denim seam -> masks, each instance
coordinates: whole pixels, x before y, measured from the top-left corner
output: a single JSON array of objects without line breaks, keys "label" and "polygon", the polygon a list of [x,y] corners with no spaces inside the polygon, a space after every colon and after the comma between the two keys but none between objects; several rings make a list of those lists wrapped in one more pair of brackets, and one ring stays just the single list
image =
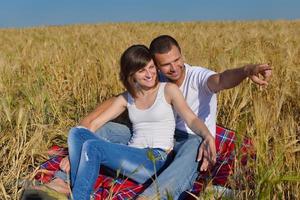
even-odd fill
[{"label": "denim seam", "polygon": [[177,190],[177,191],[174,195],[174,196],[179,197],[182,192],[181,193],[178,191],[182,191],[185,192],[187,187],[188,186],[192,184],[193,184],[196,179],[198,174],[197,171],[197,166],[196,169],[193,173],[190,174],[192,174],[187,180],[189,181],[186,181],[179,186],[179,188],[182,190]]},{"label": "denim seam", "polygon": [[[181,191],[185,192],[186,189],[190,184],[192,188],[193,184],[195,181],[198,175],[197,171],[198,169],[198,163],[199,165],[198,161],[195,165],[192,166],[195,166],[193,172],[192,172],[190,177],[185,182],[181,184],[178,188],[180,188],[180,190],[176,190],[178,191],[174,193],[174,196],[178,198],[182,192],[179,191]],[[200,141],[200,146],[202,142],[203,141]],[[190,187],[189,191],[191,189]]]},{"label": "denim seam", "polygon": [[[82,187],[83,187],[81,191],[79,194],[80,194],[80,196],[84,195],[86,194],[82,193],[82,190],[85,191],[85,190],[89,190],[89,187],[88,189],[87,184],[82,184],[81,188]],[[91,191],[92,192],[88,195],[90,196],[94,193],[93,189]],[[96,168],[96,165],[92,165],[93,169]],[[93,150],[94,152],[95,149],[92,145],[91,147]],[[92,184],[92,189],[93,187],[94,183]],[[98,154],[95,156],[98,157]],[[85,152],[80,152],[83,153]],[[78,166],[78,168],[77,171],[79,168]],[[92,169],[91,171],[93,171]],[[94,171],[96,171],[95,169]]]},{"label": "denim seam", "polygon": [[[94,180],[96,181],[98,173],[98,172],[100,169],[102,159],[99,159],[99,155],[100,154],[96,154],[96,160],[98,160],[99,165],[98,170],[94,170],[96,171],[96,179]],[[101,156],[103,159],[103,150],[102,149],[98,149],[94,146],[93,145],[90,147],[94,152],[100,150],[101,153],[100,153],[102,156]],[[95,181],[94,183],[92,185],[92,190],[91,194],[88,195],[93,196],[94,192],[93,185],[94,187]],[[94,165],[93,168],[96,168],[96,165]]]}]

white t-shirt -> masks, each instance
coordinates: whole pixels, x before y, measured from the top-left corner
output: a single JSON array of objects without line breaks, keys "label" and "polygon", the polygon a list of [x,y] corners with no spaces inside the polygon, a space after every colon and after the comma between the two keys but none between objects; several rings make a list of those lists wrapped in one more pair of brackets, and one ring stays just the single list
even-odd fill
[{"label": "white t-shirt", "polygon": [[[191,66],[187,64],[183,64],[185,65],[185,78],[183,82],[180,87],[180,88],[187,103],[192,110],[199,118],[203,120],[211,133],[215,138],[216,130],[216,121],[217,103],[217,99],[216,94],[209,90],[207,83],[207,79],[212,75],[217,73],[211,70],[201,67]],[[176,129],[192,134],[195,134],[187,125],[181,117],[176,113]],[[166,79],[160,73],[160,81],[164,82]]]},{"label": "white t-shirt", "polygon": [[154,148],[160,148],[165,150],[169,150],[173,148],[174,142],[175,121],[174,114],[175,116],[172,106],[166,101],[164,92],[166,83],[160,83],[156,98],[153,104],[150,108],[144,109],[140,109],[136,107],[133,97],[127,92],[128,100],[127,107],[130,120],[132,122],[133,134],[128,144],[130,146],[140,148],[145,148],[149,147]]}]

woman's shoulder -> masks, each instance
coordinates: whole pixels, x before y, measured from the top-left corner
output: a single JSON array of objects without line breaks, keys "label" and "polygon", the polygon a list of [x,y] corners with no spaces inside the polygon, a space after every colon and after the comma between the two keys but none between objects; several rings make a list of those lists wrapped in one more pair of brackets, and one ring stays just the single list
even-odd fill
[{"label": "woman's shoulder", "polygon": [[165,94],[165,95],[167,102],[171,102],[171,101],[178,92],[180,92],[180,91],[177,85],[173,83],[166,83],[164,92]]},{"label": "woman's shoulder", "polygon": [[165,84],[165,90],[170,90],[179,89],[177,85],[173,83],[169,82],[163,84]]},{"label": "woman's shoulder", "polygon": [[125,91],[126,92],[123,92],[119,94],[116,96],[117,100],[125,104],[127,104],[129,96],[130,96],[129,92]]}]

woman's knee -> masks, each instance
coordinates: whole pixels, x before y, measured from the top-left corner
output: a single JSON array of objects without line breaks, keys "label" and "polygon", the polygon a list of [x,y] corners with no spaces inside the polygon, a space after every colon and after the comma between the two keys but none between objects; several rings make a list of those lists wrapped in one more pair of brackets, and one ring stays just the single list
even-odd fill
[{"label": "woman's knee", "polygon": [[79,129],[75,127],[76,128],[72,127],[74,128],[71,128],[68,134],[68,145],[71,141],[72,142],[77,139],[79,138]]},{"label": "woman's knee", "polygon": [[101,157],[103,156],[103,149],[105,149],[105,141],[101,140],[88,140],[84,142],[82,146],[82,150],[81,153],[84,154],[85,158],[87,161],[92,158]]},{"label": "woman's knee", "polygon": [[107,145],[111,143],[102,139],[91,139],[86,141],[83,144],[83,150],[84,148],[89,149],[93,149],[98,151],[102,151],[104,149],[108,149],[108,146]]},{"label": "woman's knee", "polygon": [[89,140],[87,141],[85,141],[82,146],[82,153],[90,153],[92,151],[93,147],[93,142]]}]

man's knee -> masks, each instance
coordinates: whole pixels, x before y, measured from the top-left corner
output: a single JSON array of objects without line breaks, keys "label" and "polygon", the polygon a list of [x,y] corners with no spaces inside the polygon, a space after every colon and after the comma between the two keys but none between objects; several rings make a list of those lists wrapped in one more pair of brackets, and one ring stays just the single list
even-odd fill
[{"label": "man's knee", "polygon": [[186,145],[187,145],[195,147],[198,147],[202,142],[202,138],[196,135],[194,135],[190,137],[189,138],[186,142],[185,141]]},{"label": "man's knee", "polygon": [[113,122],[108,122],[100,128],[101,129],[96,130],[95,134],[97,137],[113,143],[127,144],[131,136],[131,132],[129,128],[125,125]]},{"label": "man's knee", "polygon": [[176,153],[176,154],[186,152],[196,151],[200,145],[202,141],[202,139],[201,137],[192,135],[193,136],[191,136],[186,140],[185,141],[180,143],[176,145],[174,149]]}]

